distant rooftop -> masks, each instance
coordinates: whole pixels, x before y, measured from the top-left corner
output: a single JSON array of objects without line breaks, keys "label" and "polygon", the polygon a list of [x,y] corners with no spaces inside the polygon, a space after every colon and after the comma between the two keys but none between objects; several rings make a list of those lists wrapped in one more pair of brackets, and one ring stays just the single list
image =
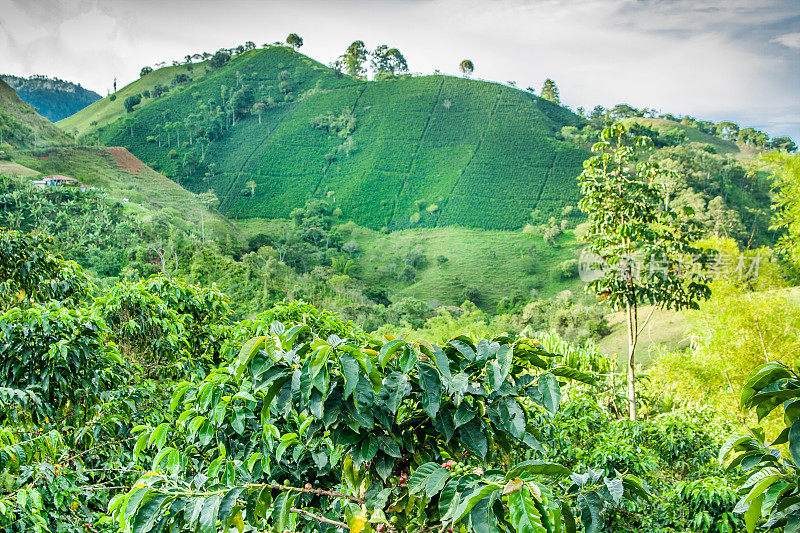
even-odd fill
[{"label": "distant rooftop", "polygon": [[49,175],[40,179],[49,184],[77,184],[78,180],[74,178],[68,176],[60,175]]}]

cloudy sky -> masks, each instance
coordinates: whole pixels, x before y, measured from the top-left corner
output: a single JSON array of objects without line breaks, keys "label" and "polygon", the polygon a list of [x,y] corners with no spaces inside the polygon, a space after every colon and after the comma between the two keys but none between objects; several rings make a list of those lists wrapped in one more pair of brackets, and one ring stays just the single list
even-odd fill
[{"label": "cloudy sky", "polygon": [[383,42],[402,50],[413,71],[456,73],[460,59],[473,59],[478,77],[499,82],[515,81],[519,87],[534,86],[538,91],[547,76],[556,80],[564,103],[574,108],[622,103],[713,120],[732,120],[776,135],[790,135],[800,141],[800,0],[280,0],[0,0],[0,72],[19,75],[46,74],[74,81],[105,95],[117,76],[120,86],[137,78],[141,66],[252,41],[260,44],[284,39],[289,32],[297,32],[306,40],[302,52],[326,64],[332,60],[353,40],[362,39],[370,49]]}]

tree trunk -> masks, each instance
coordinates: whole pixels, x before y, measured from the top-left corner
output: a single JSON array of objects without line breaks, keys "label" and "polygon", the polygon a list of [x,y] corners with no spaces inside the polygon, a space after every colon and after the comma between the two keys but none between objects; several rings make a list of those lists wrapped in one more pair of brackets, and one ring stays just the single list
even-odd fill
[{"label": "tree trunk", "polygon": [[635,373],[635,353],[638,337],[638,307],[635,302],[626,304],[628,336],[627,392],[629,408],[629,417],[632,421],[637,419],[636,406]]}]

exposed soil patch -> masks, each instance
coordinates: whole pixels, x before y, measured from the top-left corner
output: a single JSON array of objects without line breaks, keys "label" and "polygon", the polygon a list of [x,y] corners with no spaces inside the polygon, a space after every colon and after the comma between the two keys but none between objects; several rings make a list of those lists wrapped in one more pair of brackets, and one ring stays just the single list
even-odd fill
[{"label": "exposed soil patch", "polygon": [[107,150],[114,159],[120,169],[129,173],[140,173],[147,168],[145,164],[126,149],[122,147],[108,147]]}]

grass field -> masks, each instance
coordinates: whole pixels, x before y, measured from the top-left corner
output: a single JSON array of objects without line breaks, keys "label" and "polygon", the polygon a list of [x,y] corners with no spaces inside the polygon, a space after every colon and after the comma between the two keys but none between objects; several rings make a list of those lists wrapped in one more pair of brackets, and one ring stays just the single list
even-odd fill
[{"label": "grass field", "polygon": [[[552,273],[561,262],[577,257],[577,246],[571,234],[565,235],[558,247],[547,245],[539,236],[514,232],[448,227],[403,230],[386,235],[363,229],[353,234],[363,253],[357,260],[362,269],[360,276],[369,287],[385,287],[400,295],[414,296],[425,301],[433,307],[441,305],[460,305],[465,300],[464,293],[466,288],[476,289],[480,296],[478,304],[485,309],[493,311],[501,299],[516,295],[550,297],[565,289],[581,290],[582,283],[578,280],[559,281]],[[404,258],[410,251],[421,251],[427,258],[427,266],[419,271],[413,283],[409,286],[397,281],[387,270],[393,265],[402,266]],[[439,256],[447,258],[446,262],[439,264]]]},{"label": "grass field", "polygon": [[0,161],[0,175],[4,175],[25,178],[30,178],[42,175],[41,173],[35,170],[31,169],[12,161]]},{"label": "grass field", "polygon": [[[560,239],[557,246],[546,244],[539,235],[517,231],[480,230],[460,227],[420,228],[401,230],[386,234],[349,223],[341,227],[359,247],[352,257],[358,268],[357,276],[367,286],[373,289],[385,289],[397,299],[406,296],[413,296],[426,302],[432,307],[463,304],[465,288],[476,288],[481,297],[476,303],[485,310],[493,313],[502,298],[523,295],[526,300],[551,297],[566,289],[579,293],[583,293],[583,284],[579,279],[561,280],[554,272],[563,261],[578,258],[579,246],[572,231],[567,231]],[[272,234],[281,224],[292,224],[286,220],[251,219],[234,221],[245,237],[263,232]],[[409,252],[422,253],[426,259],[426,266],[417,270],[416,278],[411,282],[397,280],[396,272],[402,267]],[[446,262],[439,264],[439,256],[447,258]]]}]

